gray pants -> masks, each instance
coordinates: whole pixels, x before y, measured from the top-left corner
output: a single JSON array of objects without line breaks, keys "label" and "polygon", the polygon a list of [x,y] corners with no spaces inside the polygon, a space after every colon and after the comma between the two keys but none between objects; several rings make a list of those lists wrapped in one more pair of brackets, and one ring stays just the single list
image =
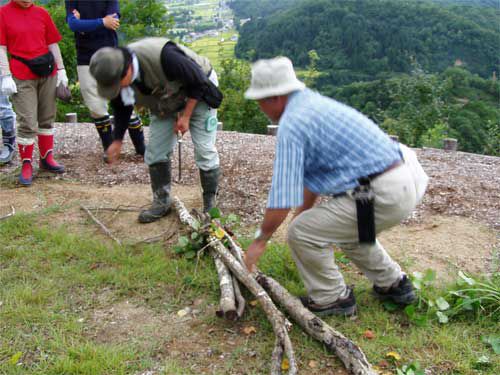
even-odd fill
[{"label": "gray pants", "polygon": [[[337,198],[332,198],[304,212],[294,219],[289,228],[288,241],[292,254],[309,296],[318,304],[326,304],[346,296],[346,286],[343,278],[336,265],[332,245],[335,244],[341,248],[349,259],[376,285],[386,288],[398,280],[402,273],[400,266],[393,261],[378,241],[374,244],[359,244],[358,237],[355,199],[348,195]],[[371,182],[375,195],[375,222],[377,233],[395,225],[408,216],[417,204],[417,197],[413,173],[406,163],[385,173]]]},{"label": "gray pants", "polygon": [[[219,167],[219,157],[215,146],[216,134],[216,130],[209,132],[205,131],[205,121],[210,115],[210,110],[206,103],[202,102],[198,102],[191,116],[189,129],[194,146],[195,157],[195,161],[198,168],[206,171],[215,169]],[[177,140],[177,136],[173,133],[175,117],[171,116],[164,118],[160,118],[152,115],[151,119],[149,139],[145,155],[145,164],[150,165],[170,159]]]},{"label": "gray pants", "polygon": [[26,145],[33,144],[36,137],[39,133],[47,134],[52,132],[53,124],[56,114],[56,91],[57,75],[32,80],[21,80],[14,78],[18,92],[10,97],[17,115],[18,127],[17,133],[18,135],[18,143]]}]

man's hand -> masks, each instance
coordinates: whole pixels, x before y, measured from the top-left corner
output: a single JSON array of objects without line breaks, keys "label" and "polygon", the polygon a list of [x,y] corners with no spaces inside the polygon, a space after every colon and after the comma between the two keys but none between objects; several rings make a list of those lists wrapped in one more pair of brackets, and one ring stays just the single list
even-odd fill
[{"label": "man's hand", "polygon": [[250,272],[256,272],[256,264],[261,255],[265,252],[266,248],[266,242],[268,241],[262,240],[254,240],[244,254],[244,261],[247,268]]},{"label": "man's hand", "polygon": [[115,31],[119,28],[120,24],[120,21],[117,17],[116,19],[117,15],[116,13],[109,15],[108,15],[103,18],[103,23],[105,28]]},{"label": "man's hand", "polygon": [[122,145],[122,141],[118,140],[114,140],[111,144],[106,151],[107,157],[108,155],[108,161],[106,161],[110,164],[112,164],[118,160],[121,150]]},{"label": "man's hand", "polygon": [[181,115],[179,114],[177,118],[177,120],[174,127],[174,132],[176,135],[179,131],[182,134],[186,133],[189,129],[190,122],[190,118],[185,115]]},{"label": "man's hand", "polygon": [[75,17],[75,18],[80,19],[80,12],[79,14],[78,10],[74,9],[73,10],[72,12]]}]

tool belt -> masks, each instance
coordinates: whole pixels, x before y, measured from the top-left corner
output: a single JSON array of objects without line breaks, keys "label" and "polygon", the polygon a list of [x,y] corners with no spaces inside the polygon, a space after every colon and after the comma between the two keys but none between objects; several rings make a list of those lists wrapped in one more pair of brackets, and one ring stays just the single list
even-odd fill
[{"label": "tool belt", "polygon": [[[356,208],[358,232],[358,238],[360,243],[371,244],[375,243],[376,239],[375,217],[374,208],[375,194],[371,186],[371,181],[385,173],[401,165],[404,161],[398,160],[383,171],[359,178],[358,181],[359,185],[352,191],[352,196],[356,203]],[[341,192],[332,196],[335,198],[347,195],[347,192]]]}]

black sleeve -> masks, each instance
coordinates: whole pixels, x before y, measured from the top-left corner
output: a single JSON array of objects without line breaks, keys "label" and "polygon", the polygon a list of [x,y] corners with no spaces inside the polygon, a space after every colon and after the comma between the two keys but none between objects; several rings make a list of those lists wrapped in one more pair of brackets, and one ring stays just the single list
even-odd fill
[{"label": "black sleeve", "polygon": [[113,136],[114,140],[123,140],[126,130],[127,130],[129,121],[132,114],[134,106],[132,105],[126,106],[123,102],[120,94],[116,98],[110,101],[111,106],[113,110],[114,118],[114,123]]},{"label": "black sleeve", "polygon": [[162,50],[161,62],[164,73],[169,80],[182,82],[187,92],[187,96],[194,99],[201,100],[203,95],[203,90],[208,79],[200,67],[192,59],[185,55],[183,51],[174,43],[168,42]]}]

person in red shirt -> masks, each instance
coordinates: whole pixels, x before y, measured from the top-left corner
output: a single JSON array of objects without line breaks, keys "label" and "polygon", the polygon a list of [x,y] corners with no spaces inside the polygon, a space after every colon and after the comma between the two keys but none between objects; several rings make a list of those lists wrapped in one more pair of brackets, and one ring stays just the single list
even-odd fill
[{"label": "person in red shirt", "polygon": [[[18,125],[17,133],[18,137],[19,154],[22,161],[22,169],[19,178],[20,183],[25,186],[31,185],[33,173],[32,163],[35,138],[38,137],[38,144],[40,155],[40,168],[55,173],[64,173],[64,167],[55,161],[53,155],[54,134],[53,128],[56,112],[56,87],[60,84],[67,86],[68,81],[58,43],[62,38],[49,14],[45,9],[33,4],[33,0],[12,0],[0,9],[0,73],[2,77],[0,89],[0,94],[10,95],[17,115]],[[10,62],[7,57],[7,52],[11,55]]]}]

